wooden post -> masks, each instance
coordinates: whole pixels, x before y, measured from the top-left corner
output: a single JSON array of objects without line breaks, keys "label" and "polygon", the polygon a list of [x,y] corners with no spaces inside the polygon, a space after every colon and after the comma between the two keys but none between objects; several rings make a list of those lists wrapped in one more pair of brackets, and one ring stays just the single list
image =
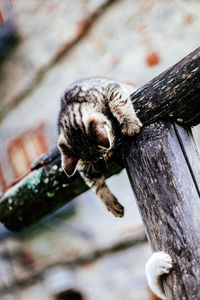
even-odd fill
[{"label": "wooden post", "polygon": [[154,251],[163,251],[170,254],[173,260],[173,268],[168,276],[163,277],[163,281],[164,287],[168,300],[195,300],[200,299],[200,199],[199,185],[200,187],[200,164],[199,155],[193,138],[189,129],[185,129],[167,122],[157,122],[142,129],[142,133],[126,146],[125,153],[125,163],[131,184],[136,196],[138,205],[146,228],[146,232],[150,243]]}]

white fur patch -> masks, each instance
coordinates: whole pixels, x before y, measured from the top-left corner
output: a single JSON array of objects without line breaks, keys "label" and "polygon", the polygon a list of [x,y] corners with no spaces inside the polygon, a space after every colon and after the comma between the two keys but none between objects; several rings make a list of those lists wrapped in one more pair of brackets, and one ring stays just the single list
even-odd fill
[{"label": "white fur patch", "polygon": [[147,279],[149,286],[154,293],[159,297],[162,299],[166,299],[166,297],[163,288],[160,278],[161,275],[169,273],[169,272],[172,267],[172,261],[171,257],[167,254],[163,252],[154,252],[147,262],[145,267],[145,271]]}]

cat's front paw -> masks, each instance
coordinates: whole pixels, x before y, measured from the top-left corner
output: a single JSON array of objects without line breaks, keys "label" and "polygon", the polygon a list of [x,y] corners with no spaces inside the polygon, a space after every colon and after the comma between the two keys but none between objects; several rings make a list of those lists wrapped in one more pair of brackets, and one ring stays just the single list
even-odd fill
[{"label": "cat's front paw", "polygon": [[123,135],[131,136],[135,136],[134,135],[139,133],[140,131],[141,126],[142,128],[142,124],[139,119],[140,118],[135,117],[134,120],[130,121],[126,121],[126,120],[122,123],[121,127],[121,131]]},{"label": "cat's front paw", "polygon": [[157,252],[153,253],[149,260],[147,261],[146,266],[146,271],[147,277],[149,276],[152,278],[156,278],[162,275],[163,274],[169,273],[169,272],[172,267],[172,261],[171,257],[167,254],[161,251],[162,252]]},{"label": "cat's front paw", "polygon": [[116,217],[123,217],[124,215],[124,207],[116,200],[115,200],[111,203],[106,204],[108,211],[109,211]]}]

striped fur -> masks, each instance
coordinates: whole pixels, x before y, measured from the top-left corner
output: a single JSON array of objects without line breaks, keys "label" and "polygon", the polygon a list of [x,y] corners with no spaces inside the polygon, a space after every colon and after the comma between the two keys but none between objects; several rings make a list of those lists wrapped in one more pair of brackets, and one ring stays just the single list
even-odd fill
[{"label": "striped fur", "polygon": [[113,80],[100,77],[94,77],[77,81],[69,86],[61,100],[61,107],[58,119],[58,148],[60,149],[62,161],[62,167],[68,176],[72,176],[76,170],[78,164],[80,173],[88,185],[99,197],[113,214],[120,217],[124,215],[124,209],[114,196],[109,190],[105,183],[105,180],[100,171],[96,171],[104,160],[111,155],[117,141],[116,132],[116,127],[120,126],[122,135],[132,136],[140,131],[141,123],[137,117],[133,108],[130,98],[130,94],[134,91],[132,87]]}]

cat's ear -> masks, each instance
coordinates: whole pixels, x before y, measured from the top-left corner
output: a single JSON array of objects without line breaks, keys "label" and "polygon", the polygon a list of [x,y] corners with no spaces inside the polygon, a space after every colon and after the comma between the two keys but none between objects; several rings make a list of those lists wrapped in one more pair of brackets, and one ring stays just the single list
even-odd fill
[{"label": "cat's ear", "polygon": [[73,155],[70,155],[62,154],[62,167],[67,176],[72,176],[75,172],[78,164],[79,158]]},{"label": "cat's ear", "polygon": [[63,141],[62,137],[63,136],[59,137],[57,145],[61,153],[61,159],[62,167],[67,176],[72,176],[75,172],[78,164],[79,158],[73,154],[71,152],[68,148]]},{"label": "cat's ear", "polygon": [[104,148],[109,149],[112,147],[112,141],[110,129],[108,125],[104,122],[99,122],[96,120],[90,120],[89,127],[89,131],[91,139],[91,140],[95,141],[98,145]]}]

